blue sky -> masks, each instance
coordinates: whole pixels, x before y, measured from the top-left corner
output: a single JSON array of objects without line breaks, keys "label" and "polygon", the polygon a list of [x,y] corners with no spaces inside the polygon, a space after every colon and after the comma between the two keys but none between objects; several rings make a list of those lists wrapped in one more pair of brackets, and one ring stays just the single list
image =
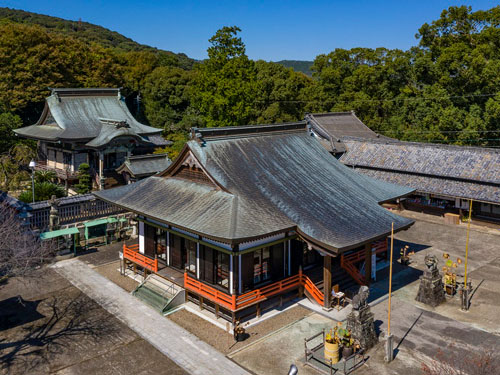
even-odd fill
[{"label": "blue sky", "polygon": [[481,0],[468,1],[424,0],[365,1],[360,0],[259,1],[193,1],[87,0],[38,0],[34,1],[18,0],[1,0],[0,5],[75,20],[81,19],[117,31],[138,42],[176,52],[182,52],[196,59],[205,58],[209,39],[221,26],[236,25],[242,29],[241,36],[247,48],[247,53],[251,58],[277,61],[282,59],[313,60],[318,54],[327,53],[336,48],[368,47],[373,48],[380,47],[407,49],[416,44],[415,33],[422,24],[438,18],[442,10],[453,5],[472,5],[473,10],[488,9],[497,5],[499,1]]}]

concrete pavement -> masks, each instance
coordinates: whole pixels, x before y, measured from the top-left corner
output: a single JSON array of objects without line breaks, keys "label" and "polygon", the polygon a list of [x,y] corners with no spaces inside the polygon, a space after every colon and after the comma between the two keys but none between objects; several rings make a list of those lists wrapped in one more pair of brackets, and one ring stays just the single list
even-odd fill
[{"label": "concrete pavement", "polygon": [[59,262],[53,265],[54,269],[84,293],[125,324],[160,351],[188,372],[192,374],[236,375],[250,374],[215,349],[161,315],[150,307],[142,303],[131,295],[77,259],[71,259]]}]

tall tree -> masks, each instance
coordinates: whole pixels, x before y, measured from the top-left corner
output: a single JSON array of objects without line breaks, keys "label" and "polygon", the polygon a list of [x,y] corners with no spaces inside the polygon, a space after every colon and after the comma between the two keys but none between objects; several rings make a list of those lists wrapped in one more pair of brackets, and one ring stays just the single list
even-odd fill
[{"label": "tall tree", "polygon": [[199,112],[208,127],[233,126],[251,123],[255,117],[254,98],[256,74],[255,63],[245,55],[245,46],[238,34],[241,30],[235,26],[229,27],[225,26],[218,31],[209,41],[211,45],[208,49],[208,59],[195,66],[196,74],[191,89],[193,105]]}]

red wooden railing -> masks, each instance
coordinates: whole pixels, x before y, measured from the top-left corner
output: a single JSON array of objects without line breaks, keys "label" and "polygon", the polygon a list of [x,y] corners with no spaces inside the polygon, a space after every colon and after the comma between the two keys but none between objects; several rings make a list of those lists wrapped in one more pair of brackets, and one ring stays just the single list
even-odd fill
[{"label": "red wooden railing", "polygon": [[123,244],[123,254],[124,258],[129,260],[153,272],[158,272],[158,259],[153,259],[146,256],[140,253],[139,252],[139,244],[131,245],[127,245]]},{"label": "red wooden railing", "polygon": [[302,270],[299,270],[299,274],[301,279],[302,284],[306,290],[316,302],[323,306],[324,303],[324,293],[320,291],[317,287],[306,275],[302,274]]},{"label": "red wooden railing", "polygon": [[300,284],[300,275],[298,274],[280,281],[267,285],[261,288],[255,289],[245,294],[238,296],[236,300],[236,305],[237,309],[262,301],[270,297],[284,292],[291,289],[297,288]]},{"label": "red wooden railing", "polygon": [[192,291],[230,310],[236,310],[236,295],[230,295],[226,293],[220,291],[197,280],[189,276],[187,272],[184,275],[184,288]]},{"label": "red wooden railing", "polygon": [[[365,283],[363,275],[359,271],[356,265],[358,263],[365,260],[365,256],[366,254],[365,250],[361,250],[347,255],[341,254],[341,267],[346,270],[349,274],[358,284],[362,285]],[[387,251],[387,238],[373,243],[372,245],[372,249],[375,249],[375,254],[383,253],[383,252]]]},{"label": "red wooden railing", "polygon": [[302,284],[310,294],[322,306],[324,298],[323,294],[314,284],[311,280],[300,271],[299,274],[292,276],[280,281],[273,283],[238,296],[228,294],[205,284],[193,278],[186,273],[184,275],[184,285],[185,289],[189,290],[211,301],[232,311],[238,310],[265,300],[275,295],[297,288]]}]

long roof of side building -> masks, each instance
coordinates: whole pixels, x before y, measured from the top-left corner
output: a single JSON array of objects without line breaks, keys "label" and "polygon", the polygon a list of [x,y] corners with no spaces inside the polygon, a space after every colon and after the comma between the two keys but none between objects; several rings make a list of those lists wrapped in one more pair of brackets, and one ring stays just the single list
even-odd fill
[{"label": "long roof of side building", "polygon": [[[132,115],[121,97],[120,90],[116,88],[101,88],[99,89],[52,89],[51,96],[47,97],[44,110],[37,124],[16,129],[15,133],[21,136],[34,139],[40,139],[50,141],[88,141],[88,147],[101,147],[115,137],[122,135],[131,136],[146,144],[166,145],[170,142],[158,140],[158,136],[162,130],[139,123]],[[151,141],[148,137],[155,137]]]},{"label": "long roof of side building", "polygon": [[[126,186],[94,193],[101,199],[152,218],[223,242],[238,243],[280,232],[294,230],[308,241],[324,249],[335,251],[347,250],[386,236],[390,231],[392,221],[397,231],[412,225],[411,220],[397,216],[380,206],[380,202],[409,194],[414,190],[375,180],[355,172],[334,159],[307,131],[305,122],[291,124],[251,126],[211,129],[193,129],[194,139],[190,140],[179,157],[164,173]],[[215,183],[203,185],[177,177],[174,172],[188,156]]]},{"label": "long roof of side building", "polygon": [[341,162],[371,177],[412,187],[422,192],[478,200],[495,203],[500,203],[500,150],[485,148],[396,141],[386,139],[382,140],[353,138],[343,140],[347,150],[340,159]]}]

